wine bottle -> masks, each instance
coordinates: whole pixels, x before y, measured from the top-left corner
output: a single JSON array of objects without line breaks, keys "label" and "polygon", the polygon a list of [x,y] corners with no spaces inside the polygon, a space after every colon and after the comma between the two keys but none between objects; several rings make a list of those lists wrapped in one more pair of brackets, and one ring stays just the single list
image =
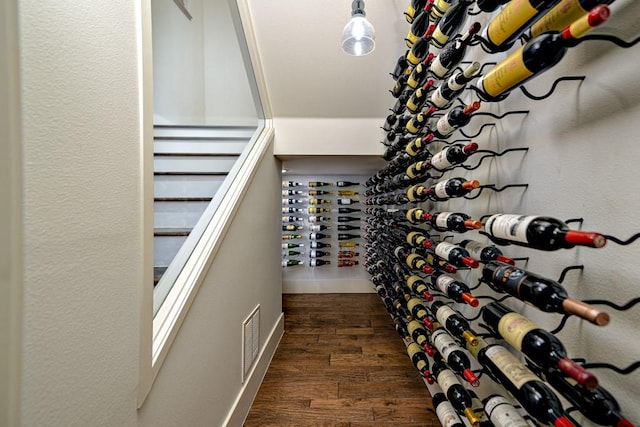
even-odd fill
[{"label": "wine bottle", "polygon": [[283,251],[283,256],[296,256],[303,255],[304,253],[304,251],[300,251],[291,250],[287,251]]},{"label": "wine bottle", "polygon": [[309,266],[312,267],[317,267],[330,264],[330,261],[316,258],[311,258],[309,261]]},{"label": "wine bottle", "polygon": [[287,198],[283,198],[282,200],[282,204],[285,205],[295,204],[299,204],[304,202],[304,200],[300,199]]},{"label": "wine bottle", "polygon": [[314,224],[309,226],[310,230],[310,231],[315,232],[329,230],[331,230],[331,226],[329,226],[322,224]]},{"label": "wine bottle", "polygon": [[614,396],[601,386],[599,386],[592,390],[586,389],[571,379],[555,375],[548,375],[543,370],[536,372],[587,418],[597,424],[615,427],[633,427],[636,425],[632,422],[621,413],[620,407]]},{"label": "wine bottle", "polygon": [[471,230],[479,229],[482,227],[482,223],[478,220],[470,218],[468,214],[457,212],[437,212],[433,213],[424,213],[423,220],[428,222],[433,228],[435,230],[442,232],[447,232],[451,231],[461,233]]},{"label": "wine bottle", "polygon": [[479,9],[485,12],[492,12],[502,5],[507,3],[511,0],[476,0],[476,4]]},{"label": "wine bottle", "polygon": [[405,151],[410,157],[415,157],[419,155],[419,153],[423,152],[426,146],[433,141],[434,137],[433,133],[423,137],[419,137],[414,139],[406,146]]},{"label": "wine bottle", "polygon": [[292,190],[288,189],[290,190],[282,190],[282,195],[284,196],[295,195],[299,195],[304,194],[304,192],[300,190]]},{"label": "wine bottle", "polygon": [[341,198],[336,200],[339,205],[348,205],[355,204],[359,203],[359,201],[355,199],[345,198]]},{"label": "wine bottle", "polygon": [[479,420],[479,427],[495,427],[484,412],[484,406],[477,394],[473,389],[466,389],[467,392],[471,398],[472,408],[476,416]]},{"label": "wine bottle", "polygon": [[429,293],[428,288],[423,278],[417,275],[410,275],[406,280],[407,286],[411,289],[413,293],[422,297],[429,301],[433,300],[433,296]]},{"label": "wine bottle", "polygon": [[439,327],[432,332],[431,337],[431,341],[443,359],[451,370],[462,377],[474,387],[479,386],[479,380],[476,375],[472,372],[469,358],[462,349],[447,332],[443,327]]},{"label": "wine bottle", "polygon": [[282,236],[282,240],[288,240],[301,239],[304,237],[300,234],[283,234]]},{"label": "wine bottle", "polygon": [[[397,115],[393,113],[387,116],[382,127],[383,131],[389,132],[397,121]],[[404,57],[400,57],[403,59],[404,61]]]},{"label": "wine bottle", "polygon": [[304,247],[304,244],[300,243],[283,243],[282,245],[282,249],[299,248]]},{"label": "wine bottle", "polygon": [[340,223],[349,222],[360,221],[360,218],[358,217],[344,216],[338,216],[337,218],[337,222]]},{"label": "wine bottle", "polygon": [[410,48],[419,40],[421,36],[427,32],[431,24],[430,13],[433,6],[432,2],[428,2],[424,7],[416,18],[411,24],[410,28],[405,39],[406,46]]},{"label": "wine bottle", "polygon": [[[428,95],[434,87],[435,83],[433,79],[429,79],[421,88],[416,89],[406,102],[406,108],[412,113],[416,113],[423,106],[424,102],[428,99]],[[406,125],[411,122],[411,119]]]},{"label": "wine bottle", "polygon": [[284,259],[282,262],[282,267],[289,267],[301,265],[304,265],[304,261],[302,260],[288,259]]},{"label": "wine bottle", "polygon": [[330,186],[334,184],[327,182],[315,181],[311,181],[307,184],[310,188],[323,187]]},{"label": "wine bottle", "polygon": [[552,280],[498,261],[489,261],[484,265],[482,277],[495,292],[507,293],[533,305],[544,312],[552,312],[575,315],[599,326],[605,326],[609,321],[609,315],[601,310],[577,300],[569,298],[564,288],[558,283]]},{"label": "wine bottle", "polygon": [[299,182],[289,181],[282,181],[282,186],[285,187],[296,187],[303,186],[303,184]]},{"label": "wine bottle", "polygon": [[447,399],[444,393],[440,392],[432,395],[432,404],[434,408],[439,421],[443,427],[464,427],[464,425],[461,421],[450,402]]},{"label": "wine bottle", "polygon": [[437,271],[436,271],[428,277],[429,278],[434,288],[440,291],[455,302],[464,303],[468,304],[473,307],[477,307],[479,304],[479,300],[471,294],[470,288],[464,283],[447,274]]},{"label": "wine bottle", "polygon": [[[513,89],[532,79],[558,63],[564,56],[568,47],[575,45],[576,41],[593,28],[603,23],[608,19],[610,12],[606,4],[594,8],[585,16],[560,32],[554,32],[544,33],[534,38],[513,52],[503,60],[493,67],[479,79],[476,85],[482,92],[482,97],[489,101],[496,101],[501,99]],[[515,4],[513,0],[508,6]]]},{"label": "wine bottle", "polygon": [[472,257],[479,260],[484,263],[495,260],[512,265],[516,262],[511,258],[505,257],[500,249],[494,245],[486,245],[480,242],[471,239],[467,239],[460,242],[459,245],[467,249]]},{"label": "wine bottle", "polygon": [[411,0],[404,14],[407,22],[412,23],[417,14],[423,9],[428,1],[432,4],[433,0]]},{"label": "wine bottle", "polygon": [[331,255],[330,252],[313,249],[312,249],[309,254],[310,258],[317,258],[329,256]]},{"label": "wine bottle", "polygon": [[435,154],[434,155],[429,162],[431,167],[439,171],[442,171],[452,166],[463,162],[478,149],[477,143],[470,143],[465,145],[459,144],[454,144],[449,146]]},{"label": "wine bottle", "polygon": [[485,369],[490,376],[504,387],[514,396],[525,410],[540,423],[546,425],[552,425],[556,427],[570,427],[575,426],[567,417],[557,396],[553,391],[507,349],[497,344],[489,345],[480,338],[477,346],[468,346],[469,350]]},{"label": "wine bottle", "polygon": [[[431,72],[440,79],[445,78],[450,71],[462,60],[466,51],[468,45],[473,41],[473,37],[480,29],[480,22],[474,22],[463,35],[459,38],[451,40],[447,43],[437,56],[432,62],[430,68]],[[476,70],[471,74],[475,74]]]},{"label": "wine bottle", "polygon": [[354,251],[342,250],[338,252],[338,257],[345,258],[353,258],[359,256],[360,254]]},{"label": "wine bottle", "polygon": [[340,267],[353,267],[359,264],[359,262],[351,259],[344,259],[340,258],[339,257],[337,266]]},{"label": "wine bottle", "polygon": [[352,213],[357,212],[361,212],[361,209],[355,208],[349,208],[342,207],[338,208],[338,213],[341,214]]},{"label": "wine bottle", "polygon": [[357,186],[361,185],[361,184],[357,182],[353,182],[344,180],[340,181],[337,181],[336,184],[337,187],[344,187]]},{"label": "wine bottle", "polygon": [[492,394],[483,399],[484,411],[495,427],[530,427],[526,420],[522,417],[516,408],[503,396],[496,394]]},{"label": "wine bottle", "polygon": [[434,249],[436,255],[446,260],[456,267],[462,267],[466,266],[472,268],[476,268],[480,265],[476,259],[472,258],[467,250],[457,245],[442,240],[441,242],[437,243]]},{"label": "wine bottle", "polygon": [[431,10],[430,17],[431,21],[437,21],[440,17],[441,19],[451,6],[454,0],[436,0]]},{"label": "wine bottle", "polygon": [[479,420],[476,416],[471,406],[472,405],[470,397],[452,370],[448,369],[444,363],[439,360],[434,360],[431,366],[433,375],[449,401],[457,413],[465,415],[473,427],[479,427]]},{"label": "wine bottle", "polygon": [[312,240],[319,240],[323,239],[330,238],[330,235],[323,233],[312,232],[311,234],[310,232],[309,239]]},{"label": "wine bottle", "polygon": [[430,116],[438,109],[432,106],[427,108],[423,111],[419,113],[410,120],[407,124],[405,128],[408,133],[412,134],[416,134],[420,133],[427,123]]},{"label": "wine bottle", "polygon": [[576,230],[571,230],[563,221],[547,216],[531,216],[508,214],[497,214],[489,217],[485,224],[484,229],[491,240],[498,244],[506,245],[510,243],[531,248],[548,251],[571,248],[577,245],[601,248],[606,244],[606,237],[599,233]]},{"label": "wine bottle", "polygon": [[343,197],[348,197],[357,195],[361,194],[359,192],[351,190],[341,190],[339,191],[338,192],[338,196]]},{"label": "wine bottle", "polygon": [[432,246],[432,242],[428,239],[427,235],[421,232],[417,231],[410,231],[406,236],[406,242],[415,247],[420,247],[429,248]]},{"label": "wine bottle", "polygon": [[310,198],[309,200],[309,204],[312,205],[330,204],[331,202],[331,200],[329,199],[315,198]]},{"label": "wine bottle", "polygon": [[323,242],[317,241],[311,241],[309,245],[311,247],[309,248],[315,249],[330,248],[331,246],[331,244]]},{"label": "wine bottle", "polygon": [[[405,74],[401,76],[395,81],[394,85],[390,91],[391,95],[395,98],[399,98],[405,91],[409,77],[410,76]],[[402,113],[397,111],[394,107],[392,110],[394,114],[398,115]]]},{"label": "wine bottle", "polygon": [[532,321],[519,313],[513,311],[498,302],[493,302],[483,306],[482,317],[485,322],[495,333],[500,335],[506,342],[521,352],[532,362],[556,375],[564,375],[572,378],[585,388],[592,390],[598,386],[598,381],[595,375],[585,369],[567,356],[566,350],[561,341],[552,334],[541,328]]},{"label": "wine bottle", "polygon": [[439,86],[431,95],[429,102],[440,109],[445,109],[449,107],[454,100],[456,98],[463,92],[468,82],[475,78],[475,75],[480,68],[480,62],[474,61],[461,72],[457,72]]},{"label": "wine bottle", "polygon": [[439,20],[431,38],[431,44],[438,48],[443,48],[447,43],[451,37],[458,33],[459,29],[464,23],[467,16],[467,11],[469,7],[475,0],[458,0],[457,2],[453,3],[440,20]]},{"label": "wine bottle", "polygon": [[331,208],[326,208],[313,206],[308,208],[308,213],[310,214],[327,213],[331,211]]},{"label": "wine bottle", "polygon": [[429,361],[426,354],[420,346],[414,342],[410,342],[407,347],[407,352],[412,363],[421,374],[426,378],[430,376],[429,367]]},{"label": "wine bottle", "polygon": [[332,219],[330,218],[325,216],[319,215],[311,215],[308,217],[308,221],[311,223],[313,223],[325,221],[329,221]]},{"label": "wine bottle", "polygon": [[409,337],[417,344],[428,354],[434,352],[429,343],[428,333],[421,322],[417,320],[412,320],[407,323],[407,332]]},{"label": "wine bottle", "polygon": [[282,227],[282,231],[297,231],[302,230],[305,228],[301,225],[295,224],[283,224]]},{"label": "wine bottle", "polygon": [[339,247],[342,248],[351,248],[359,246],[359,244],[352,241],[340,241],[339,243]]},{"label": "wine bottle", "polygon": [[303,218],[299,217],[291,216],[284,216],[282,217],[282,221],[283,223],[292,222],[298,222],[303,221]]},{"label": "wine bottle", "polygon": [[[441,181],[431,186],[421,190],[418,188],[412,191],[417,192],[417,197],[413,197],[421,201],[427,198],[436,201],[444,201],[456,197],[461,197],[479,187],[480,183],[476,180],[465,180],[462,176]],[[410,193],[408,189],[406,193]]]},{"label": "wine bottle", "polygon": [[431,318],[430,314],[420,298],[412,298],[406,302],[406,307],[410,313],[413,318],[418,320],[424,324],[427,328],[432,329],[433,325],[433,321]]},{"label": "wine bottle", "polygon": [[526,29],[549,9],[559,2],[559,0],[512,0],[492,19],[486,27],[482,37],[486,40],[485,46],[490,53],[500,52],[508,50],[519,36],[523,34]]},{"label": "wine bottle", "polygon": [[320,190],[309,190],[308,193],[309,196],[314,196],[331,195],[332,193],[332,191]]},{"label": "wine bottle", "polygon": [[345,240],[356,239],[360,237],[360,236],[356,234],[340,233],[338,235],[338,240]]},{"label": "wine bottle", "polygon": [[426,57],[429,52],[430,44],[431,39],[432,41],[432,35],[435,29],[435,25],[431,24],[425,32],[423,36],[415,41],[406,54],[406,58],[410,66],[415,66],[419,64]]},{"label": "wine bottle", "polygon": [[560,2],[553,7],[532,25],[526,34],[529,39],[537,36],[543,33],[554,31],[561,31],[573,23],[586,15],[593,8],[601,4],[610,5],[615,0],[560,0]]},{"label": "wine bottle", "polygon": [[431,312],[436,316],[438,322],[445,327],[450,334],[462,342],[465,341],[469,345],[478,345],[478,338],[471,328],[468,322],[463,316],[446,304],[440,301],[432,301],[430,308]]},{"label": "wine bottle", "polygon": [[303,209],[299,208],[289,207],[282,207],[282,213],[296,213],[303,212]]},{"label": "wine bottle", "polygon": [[481,105],[479,101],[475,101],[468,105],[464,106],[458,105],[450,110],[438,120],[433,130],[434,135],[438,138],[445,139],[457,129],[462,127],[469,123],[472,116],[472,113],[479,109]]},{"label": "wine bottle", "polygon": [[428,75],[428,71],[435,56],[433,53],[429,52],[422,62],[421,62],[413,68],[406,82],[407,86],[413,89],[415,89],[423,85]]},{"label": "wine bottle", "polygon": [[347,224],[338,224],[337,227],[338,230],[341,231],[360,230],[360,227]]}]

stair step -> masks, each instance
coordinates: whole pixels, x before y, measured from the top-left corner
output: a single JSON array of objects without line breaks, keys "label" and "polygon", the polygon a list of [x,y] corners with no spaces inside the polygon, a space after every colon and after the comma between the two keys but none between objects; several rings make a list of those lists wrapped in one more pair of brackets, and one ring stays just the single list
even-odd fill
[{"label": "stair step", "polygon": [[154,157],[154,171],[159,172],[221,172],[228,173],[236,162],[238,158],[234,156],[206,157],[194,157],[189,156],[185,157]]},{"label": "stair step", "polygon": [[170,236],[187,236],[191,233],[191,228],[155,228],[154,231],[154,236],[163,236],[165,237]]},{"label": "stair step", "polygon": [[[203,158],[210,157],[230,157],[230,153],[222,153],[200,152],[155,152],[153,157],[205,157]],[[232,153],[231,155],[237,158],[237,155]]]},{"label": "stair step", "polygon": [[228,138],[217,140],[206,140],[202,139],[198,140],[188,139],[179,140],[179,139],[162,140],[156,139],[154,142],[154,152],[157,156],[159,154],[180,152],[186,155],[193,153],[210,153],[226,155],[240,155],[243,151],[249,141],[248,138],[233,139]]},{"label": "stair step", "polygon": [[154,172],[154,176],[224,176],[228,175],[228,172],[200,172],[192,171],[168,171],[164,172]]},{"label": "stair step", "polygon": [[187,126],[165,125],[154,125],[154,139],[211,139],[211,140],[224,138],[233,139],[250,139],[256,131],[257,126]]},{"label": "stair step", "polygon": [[226,178],[226,173],[219,175],[210,175],[206,176],[200,175],[156,175],[154,178],[154,197],[160,198],[169,197],[210,197],[215,195]]},{"label": "stair step", "polygon": [[154,227],[160,229],[172,229],[191,228],[195,226],[206,209],[210,205],[210,201],[161,201],[154,203]]},{"label": "stair step", "polygon": [[210,202],[212,199],[212,197],[154,197],[154,202]]}]

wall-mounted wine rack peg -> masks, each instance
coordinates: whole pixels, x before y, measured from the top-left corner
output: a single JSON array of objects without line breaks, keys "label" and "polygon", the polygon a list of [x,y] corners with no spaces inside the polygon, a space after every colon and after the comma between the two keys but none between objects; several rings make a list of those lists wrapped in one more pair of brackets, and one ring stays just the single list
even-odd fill
[{"label": "wall-mounted wine rack peg", "polygon": [[[528,188],[529,184],[510,184],[500,187],[496,187],[495,184],[485,184],[479,186],[478,189],[479,190],[475,195],[471,196],[464,196],[464,198],[468,200],[472,200],[478,198],[485,189],[490,190],[494,192],[501,192],[509,188]],[[484,232],[480,232],[481,234]]]},{"label": "wall-mounted wine rack peg", "polygon": [[477,164],[473,166],[465,165],[463,164],[457,165],[454,167],[459,167],[468,170],[474,170],[480,167],[484,160],[490,158],[500,157],[508,153],[513,152],[520,152],[518,151],[527,152],[529,149],[529,147],[522,147],[520,148],[512,148],[506,149],[500,152],[495,152],[497,151],[482,149],[484,150],[478,150],[472,155],[482,154],[486,154],[479,158]]},{"label": "wall-mounted wine rack peg", "polygon": [[[550,89],[544,95],[535,95],[528,91],[524,85],[518,87],[525,96],[530,99],[536,101],[543,100],[550,97],[555,91],[559,83],[566,81],[584,81],[586,77],[584,76],[564,76],[556,79],[552,84]],[[486,102],[500,102],[505,100],[511,93],[511,91],[496,97],[488,97],[479,87],[469,84],[468,89],[475,92],[480,100]]]}]

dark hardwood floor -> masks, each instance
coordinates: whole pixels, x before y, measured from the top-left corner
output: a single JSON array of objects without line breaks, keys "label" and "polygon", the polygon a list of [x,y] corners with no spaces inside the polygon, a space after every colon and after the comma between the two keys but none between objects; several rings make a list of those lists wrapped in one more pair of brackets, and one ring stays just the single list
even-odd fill
[{"label": "dark hardwood floor", "polygon": [[440,426],[439,419],[426,408],[432,408],[430,396],[417,370],[413,367],[384,307],[376,294],[293,294],[283,296],[283,309],[285,316],[285,333],[272,361],[245,423],[245,427],[290,426],[349,426],[353,427],[384,426]]}]

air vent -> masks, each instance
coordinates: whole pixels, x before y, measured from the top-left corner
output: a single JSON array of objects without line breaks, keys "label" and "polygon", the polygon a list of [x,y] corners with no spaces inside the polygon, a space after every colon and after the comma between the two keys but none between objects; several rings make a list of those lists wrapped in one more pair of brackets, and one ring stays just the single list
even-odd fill
[{"label": "air vent", "polygon": [[244,321],[242,334],[243,338],[243,342],[242,361],[243,365],[242,376],[242,382],[244,382],[254,363],[259,353],[260,339],[260,319],[259,312],[260,306],[258,305]]}]

